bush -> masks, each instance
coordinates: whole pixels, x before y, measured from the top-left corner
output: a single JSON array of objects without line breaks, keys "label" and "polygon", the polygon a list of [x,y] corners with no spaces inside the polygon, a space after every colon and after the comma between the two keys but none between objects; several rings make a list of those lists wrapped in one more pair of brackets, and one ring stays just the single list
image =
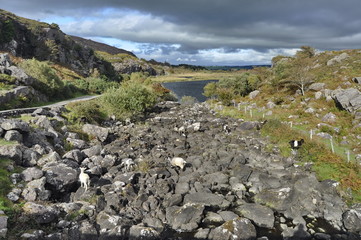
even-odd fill
[{"label": "bush", "polygon": [[56,74],[54,70],[53,70],[48,62],[42,62],[37,60],[33,58],[34,59],[27,60],[20,63],[20,67],[22,67],[28,75],[32,76],[36,80],[33,85],[34,88],[48,96],[54,98],[61,97],[64,84]]},{"label": "bush", "polygon": [[184,105],[192,105],[198,102],[196,98],[191,96],[183,96],[180,101],[181,104]]},{"label": "bush", "polygon": [[85,120],[86,121],[92,123],[100,123],[106,118],[104,113],[101,111],[101,107],[96,101],[98,100],[94,100],[90,101],[83,101],[71,103],[67,105],[67,109],[70,111],[66,116],[70,122],[74,123],[78,123]]},{"label": "bush", "polygon": [[145,112],[149,108],[153,106],[156,102],[157,98],[153,91],[150,90],[145,86],[139,83],[134,83],[131,82],[122,84],[119,89],[113,88],[106,91],[102,98],[102,103],[109,115],[113,115],[119,119],[125,119],[130,117],[134,117]]}]

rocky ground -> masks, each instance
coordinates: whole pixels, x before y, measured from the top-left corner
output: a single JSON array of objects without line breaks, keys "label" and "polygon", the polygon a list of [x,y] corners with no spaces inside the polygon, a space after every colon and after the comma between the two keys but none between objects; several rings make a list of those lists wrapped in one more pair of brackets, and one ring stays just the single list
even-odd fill
[{"label": "rocky ground", "polygon": [[[69,239],[230,239],[361,239],[361,206],[356,205],[349,207],[344,203],[337,191],[338,182],[330,180],[319,182],[308,166],[302,166],[296,161],[296,157],[284,158],[277,154],[277,149],[272,153],[266,150],[267,140],[260,137],[258,133],[263,124],[219,117],[203,103],[185,107],[171,101],[158,105],[145,121],[136,123],[107,122],[103,127],[87,124],[82,128],[90,137],[90,141],[83,140],[80,134],[69,130],[59,108],[48,111],[39,109],[33,113],[30,122],[11,119],[0,119],[0,135],[7,140],[17,141],[18,144],[0,146],[0,156],[14,161],[7,169],[12,172],[16,164],[23,167],[21,173],[13,173],[11,177],[14,187],[8,195],[9,199],[16,203],[23,202],[23,211],[15,223],[11,223],[6,215],[0,213],[0,234],[10,239]],[[85,167],[90,177],[90,187],[85,191],[78,180],[81,167]],[[181,156],[187,163],[183,169],[171,165],[169,159]]]}]

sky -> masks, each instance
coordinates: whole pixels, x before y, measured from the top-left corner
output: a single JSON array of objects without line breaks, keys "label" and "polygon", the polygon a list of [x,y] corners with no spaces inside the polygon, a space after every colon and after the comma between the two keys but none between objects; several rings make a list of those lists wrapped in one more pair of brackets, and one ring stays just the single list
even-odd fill
[{"label": "sky", "polygon": [[361,38],[361,19],[360,14],[361,0],[60,0],[0,0],[0,8],[14,13],[20,16],[45,22],[58,24],[64,33],[90,39],[133,52],[137,56],[148,60],[152,59],[173,64],[186,64],[207,66],[224,65],[232,66],[241,65],[270,64],[272,58],[278,55],[293,55],[302,46],[310,46],[320,51],[329,50],[354,49],[360,48]]}]

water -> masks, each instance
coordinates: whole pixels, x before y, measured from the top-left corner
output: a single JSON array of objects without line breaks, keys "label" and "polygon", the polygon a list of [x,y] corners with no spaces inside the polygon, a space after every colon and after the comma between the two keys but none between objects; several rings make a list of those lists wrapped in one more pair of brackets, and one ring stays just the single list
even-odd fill
[{"label": "water", "polygon": [[179,100],[184,96],[191,96],[196,98],[199,102],[203,102],[207,99],[206,97],[202,95],[204,86],[209,83],[212,82],[216,82],[219,80],[203,80],[201,81],[192,81],[174,82],[162,83],[162,85],[166,88],[170,90],[177,96],[178,100]]}]

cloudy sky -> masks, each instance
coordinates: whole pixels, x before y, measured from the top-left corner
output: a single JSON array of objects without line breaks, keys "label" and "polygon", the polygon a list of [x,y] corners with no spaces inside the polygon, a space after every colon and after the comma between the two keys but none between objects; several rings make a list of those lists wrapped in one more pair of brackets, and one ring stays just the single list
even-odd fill
[{"label": "cloudy sky", "polygon": [[141,58],[158,60],[162,62],[166,61],[175,64],[185,63],[195,65],[235,65],[268,64],[275,55],[293,55],[299,47],[304,45],[311,46],[319,50],[333,50],[361,48],[361,19],[360,14],[361,0],[60,0],[0,0],[0,8],[14,13],[21,16],[50,23],[57,23],[63,32],[101,42],[131,51]]}]

